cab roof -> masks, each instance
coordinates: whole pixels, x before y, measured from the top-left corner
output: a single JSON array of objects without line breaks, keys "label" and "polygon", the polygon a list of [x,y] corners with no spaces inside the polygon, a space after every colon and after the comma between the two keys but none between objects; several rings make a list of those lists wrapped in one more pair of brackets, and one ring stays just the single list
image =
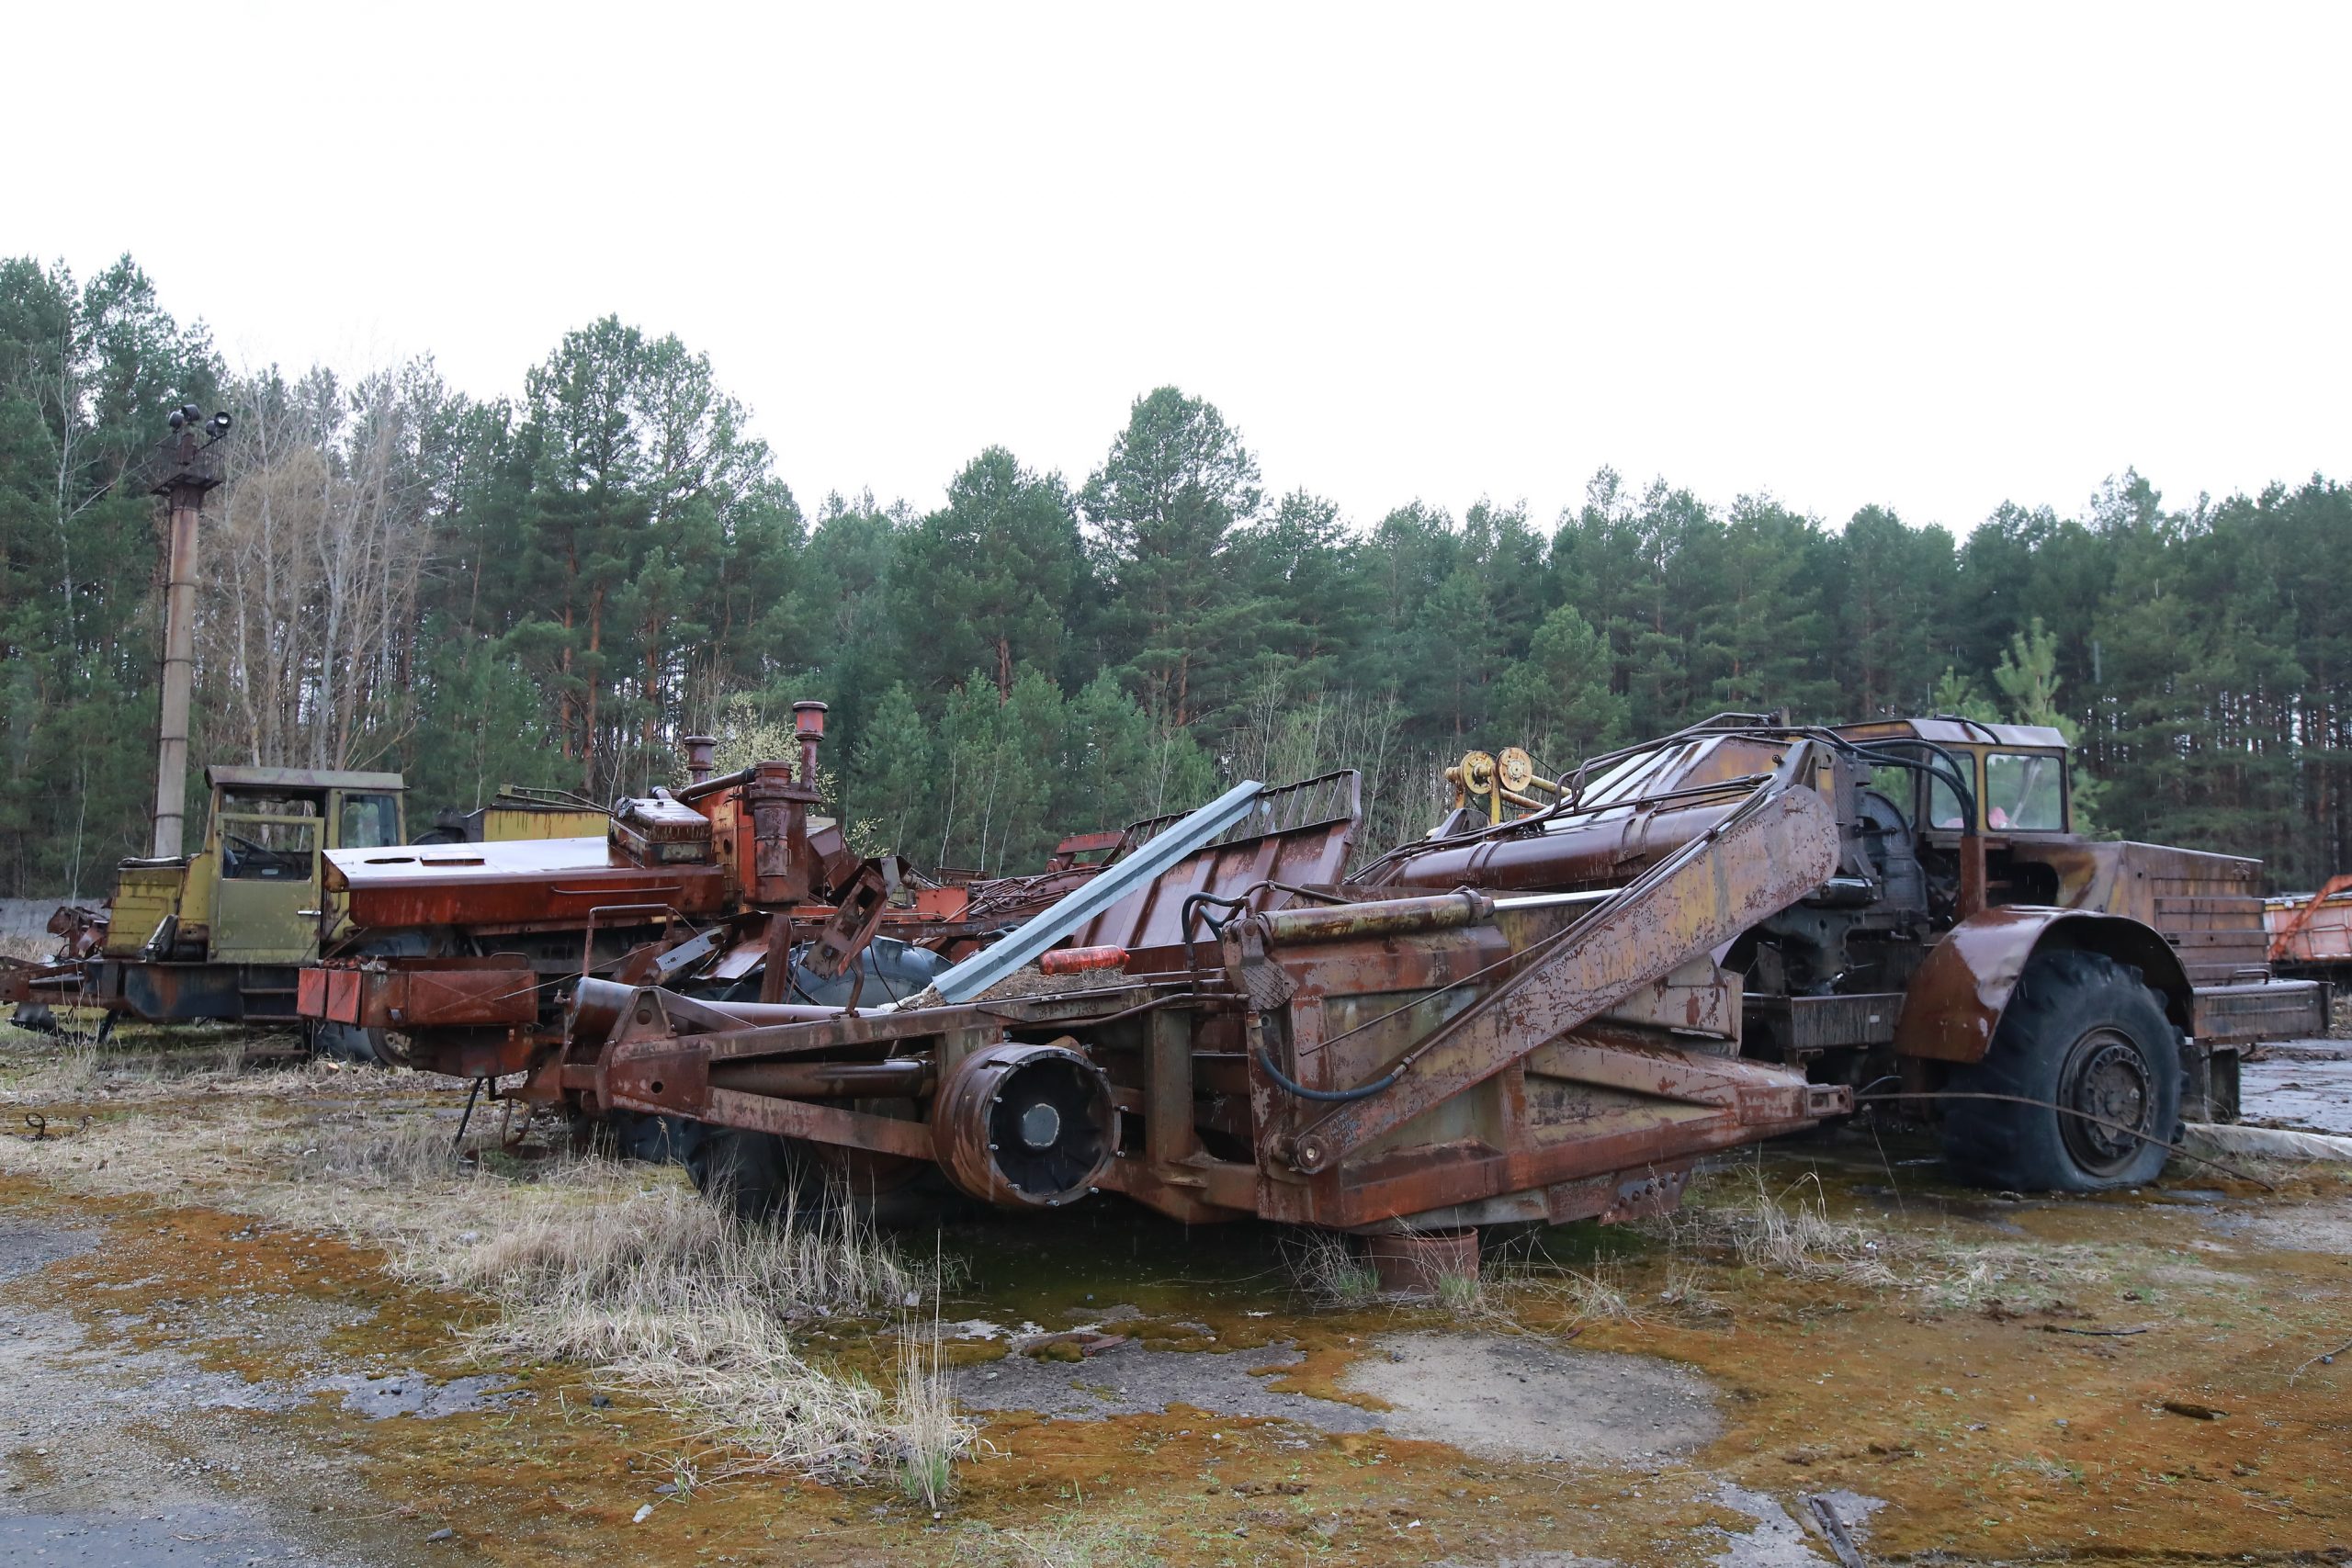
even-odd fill
[{"label": "cab roof", "polygon": [[1943,744],[1987,744],[2023,748],[2066,750],[2068,744],[2059,729],[2044,726],[1984,723],[1951,716],[1926,718],[1886,719],[1836,727],[1835,733],[1856,740],[1905,737]]},{"label": "cab roof", "polygon": [[277,768],[215,764],[205,768],[209,786],[301,789],[334,789],[400,792],[405,790],[401,775],[396,773]]}]

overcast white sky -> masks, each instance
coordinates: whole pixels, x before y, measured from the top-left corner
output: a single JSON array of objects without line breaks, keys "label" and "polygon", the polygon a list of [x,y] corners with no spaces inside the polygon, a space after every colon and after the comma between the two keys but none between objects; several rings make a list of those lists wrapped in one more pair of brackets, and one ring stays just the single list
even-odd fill
[{"label": "overcast white sky", "polygon": [[2177,503],[2321,470],[2352,478],[2352,274],[2343,67],[2352,53],[2352,6],[10,6],[12,155],[0,177],[0,249],[92,269],[130,250],[182,319],[204,317],[232,361],[363,367],[428,350],[460,389],[510,394],[566,330],[608,311],[708,352],[807,507],[834,488],[933,505],[955,469],[991,442],[1082,480],[1141,390],[1170,381],[1219,405],[1261,457],[1270,490],[1315,489],[1366,525],[1396,503],[1525,500],[1547,525],[1601,463],[1723,500],[1761,490],[1837,524],[1869,501],[1964,530],[2004,499],[2075,510],[2103,477],[2136,464]]}]

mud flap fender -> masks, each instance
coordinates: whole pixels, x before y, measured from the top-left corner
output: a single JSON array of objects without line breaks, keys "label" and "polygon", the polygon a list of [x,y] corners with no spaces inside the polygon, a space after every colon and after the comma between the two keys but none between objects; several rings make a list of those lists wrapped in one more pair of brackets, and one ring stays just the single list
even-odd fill
[{"label": "mud flap fender", "polygon": [[2004,906],[1985,910],[1954,926],[1929,953],[1911,982],[1895,1028],[1894,1051],[1900,1055],[1961,1064],[1974,1063],[1986,1052],[2020,978],[2034,956],[2048,948],[2098,952],[2139,970],[2147,984],[2164,998],[2166,1013],[2186,1036],[2193,1028],[2193,991],[2178,956],[2158,932],[2139,921],[2123,917],[2051,908]]}]

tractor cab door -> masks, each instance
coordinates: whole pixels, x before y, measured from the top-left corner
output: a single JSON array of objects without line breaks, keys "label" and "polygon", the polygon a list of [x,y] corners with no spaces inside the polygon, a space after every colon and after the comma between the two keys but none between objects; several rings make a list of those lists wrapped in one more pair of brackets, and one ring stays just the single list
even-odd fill
[{"label": "tractor cab door", "polygon": [[322,838],[327,824],[324,790],[222,788],[219,793],[212,821],[219,859],[209,952],[215,962],[242,964],[298,964],[317,956]]}]

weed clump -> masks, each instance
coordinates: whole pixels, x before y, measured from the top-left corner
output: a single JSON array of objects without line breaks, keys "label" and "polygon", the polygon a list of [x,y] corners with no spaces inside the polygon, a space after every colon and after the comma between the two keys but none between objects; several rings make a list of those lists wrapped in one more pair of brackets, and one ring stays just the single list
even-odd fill
[{"label": "weed clump", "polygon": [[1309,1230],[1283,1239],[1281,1255],[1295,1288],[1316,1303],[1330,1308],[1345,1310],[1367,1306],[1379,1296],[1381,1288],[1377,1270],[1356,1252],[1346,1236],[1336,1232]]}]

